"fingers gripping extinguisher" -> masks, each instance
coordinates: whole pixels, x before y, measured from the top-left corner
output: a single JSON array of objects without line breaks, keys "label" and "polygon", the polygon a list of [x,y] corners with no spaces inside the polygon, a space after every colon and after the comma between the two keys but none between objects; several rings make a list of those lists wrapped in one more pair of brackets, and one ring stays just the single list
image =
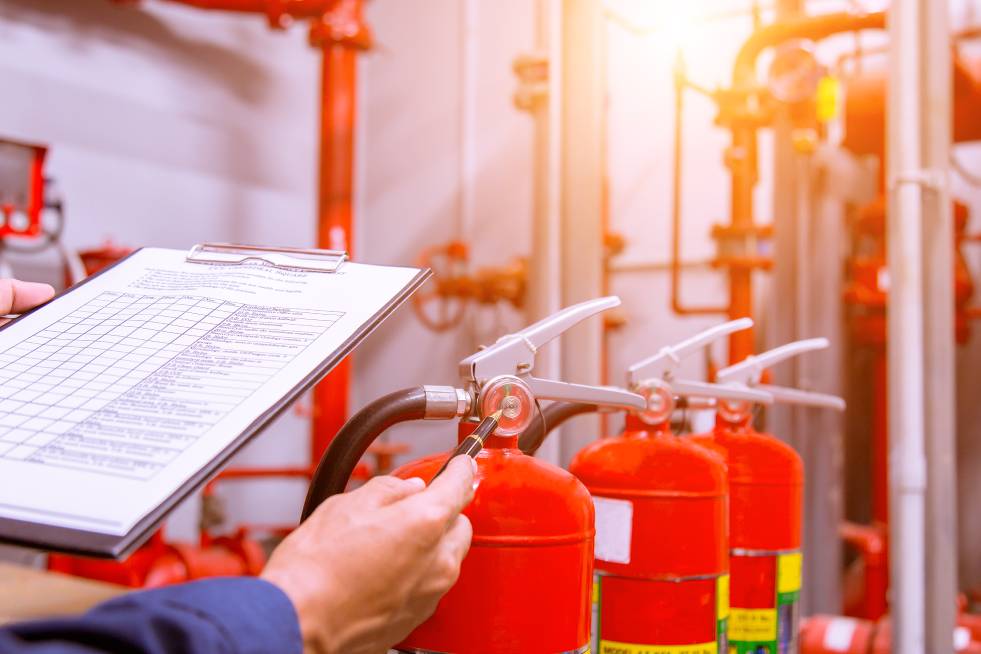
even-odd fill
[{"label": "fingers gripping extinguisher", "polygon": [[[628,414],[622,435],[598,440],[577,454],[569,469],[590,489],[596,509],[593,651],[603,654],[646,652],[726,653],[726,617],[728,608],[727,493],[725,464],[719,456],[671,433],[670,424],[677,397],[710,399],[717,398],[769,402],[767,393],[675,378],[681,360],[725,335],[752,326],[749,320],[739,320],[708,330],[629,368],[627,386],[649,398],[647,410]],[[576,412],[587,412],[588,406],[552,404],[545,411],[549,429]],[[533,447],[541,442],[541,430],[533,423],[524,445]]]},{"label": "fingers gripping extinguisher", "polygon": [[[458,581],[439,604],[434,615],[396,647],[401,652],[469,654],[554,654],[588,652],[594,523],[593,507],[587,490],[567,471],[522,454],[517,448],[517,435],[526,429],[537,407],[537,398],[637,409],[647,406],[643,396],[620,389],[587,386],[535,378],[532,374],[536,350],[580,321],[619,304],[619,298],[609,297],[574,305],[516,333],[502,337],[493,345],[460,361],[462,388],[426,386],[394,393],[368,405],[348,421],[329,446],[312,481],[303,513],[304,519],[327,497],[344,491],[353,469],[372,441],[389,426],[408,420],[461,418],[460,438],[468,436],[478,420],[501,411],[497,431],[487,438],[483,448],[476,456],[478,485],[473,501],[465,511],[473,526],[472,546],[462,566]],[[447,452],[413,461],[392,474],[430,480],[447,460]]]},{"label": "fingers gripping extinguisher", "polygon": [[[715,428],[712,432],[693,436],[691,440],[723,454],[728,465],[730,502],[730,596],[729,645],[733,654],[755,654],[761,650],[779,654],[798,653],[799,605],[802,562],[803,463],[800,457],[791,447],[772,435],[754,430],[749,403],[722,402],[718,408]],[[717,382],[766,391],[777,402],[843,410],[846,403],[839,397],[760,383],[765,368],[803,353],[828,347],[827,339],[819,338],[791,343],[747,359],[718,372]]]}]

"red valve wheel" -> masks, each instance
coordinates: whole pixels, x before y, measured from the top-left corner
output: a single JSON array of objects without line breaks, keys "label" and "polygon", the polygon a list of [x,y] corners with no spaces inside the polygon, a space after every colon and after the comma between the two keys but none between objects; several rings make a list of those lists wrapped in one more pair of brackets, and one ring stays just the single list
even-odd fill
[{"label": "red valve wheel", "polygon": [[469,261],[469,251],[466,244],[458,241],[453,241],[428,248],[421,253],[415,265],[433,270],[433,276],[426,285],[413,295],[413,308],[421,323],[432,331],[443,332],[458,326],[465,316],[469,295],[462,280],[466,280],[465,270]]}]

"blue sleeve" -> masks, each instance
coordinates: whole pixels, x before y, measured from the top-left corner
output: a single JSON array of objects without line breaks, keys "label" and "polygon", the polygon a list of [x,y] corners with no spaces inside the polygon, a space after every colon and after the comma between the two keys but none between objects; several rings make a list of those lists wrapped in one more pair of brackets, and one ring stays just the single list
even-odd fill
[{"label": "blue sleeve", "polygon": [[270,653],[301,654],[303,649],[296,612],[290,600],[277,586],[258,578],[230,577],[212,579],[147,591],[130,593],[102,604],[80,617],[45,620],[8,625],[0,629],[0,652],[7,654],[92,654],[98,653],[187,654],[265,654]]}]

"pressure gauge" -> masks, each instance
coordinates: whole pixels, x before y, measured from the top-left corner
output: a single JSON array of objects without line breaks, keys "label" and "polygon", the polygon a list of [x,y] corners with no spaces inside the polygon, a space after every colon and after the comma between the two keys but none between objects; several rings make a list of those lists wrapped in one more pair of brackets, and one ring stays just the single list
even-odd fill
[{"label": "pressure gauge", "polygon": [[641,419],[648,424],[656,425],[666,423],[670,418],[676,405],[674,395],[669,385],[661,380],[655,379],[645,383],[639,392],[647,399],[647,408],[639,414]]},{"label": "pressure gauge", "polygon": [[815,56],[813,43],[804,39],[786,43],[777,49],[767,71],[767,87],[773,97],[783,103],[796,104],[815,97],[823,71]]},{"label": "pressure gauge", "polygon": [[535,398],[527,384],[518,378],[513,376],[506,375],[492,379],[484,385],[480,392],[480,407],[481,417],[486,417],[500,410],[502,414],[494,434],[498,436],[510,437],[522,433],[529,425],[536,410]]}]

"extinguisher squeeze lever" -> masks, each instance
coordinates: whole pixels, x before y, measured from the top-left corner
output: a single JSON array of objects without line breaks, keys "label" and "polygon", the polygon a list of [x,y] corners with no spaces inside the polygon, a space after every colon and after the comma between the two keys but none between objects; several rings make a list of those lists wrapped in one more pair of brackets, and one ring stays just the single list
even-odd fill
[{"label": "extinguisher squeeze lever", "polygon": [[692,354],[708,346],[713,342],[730,334],[750,328],[754,324],[750,318],[743,318],[718,325],[701,332],[673,346],[665,346],[656,354],[629,367],[627,373],[627,388],[665,395],[751,401],[769,404],[774,400],[763,389],[751,389],[744,386],[724,386],[717,384],[692,380],[677,379],[675,375],[683,359]]},{"label": "extinguisher squeeze lever", "polygon": [[494,344],[462,360],[460,364],[460,375],[473,389],[482,389],[495,378],[501,377],[516,378],[525,384],[538,399],[596,404],[600,406],[641,410],[646,406],[645,398],[634,392],[614,387],[584,385],[534,377],[531,373],[534,368],[536,354],[540,348],[586,318],[620,305],[621,300],[613,295],[579,303],[566,308],[517,332],[502,337]]},{"label": "extinguisher squeeze lever", "polygon": [[[773,402],[770,394],[760,389],[753,389],[742,386],[727,386],[691,380],[675,379],[675,373],[684,358],[707,346],[717,339],[752,326],[752,319],[745,318],[718,325],[695,335],[673,346],[664,347],[655,355],[630,366],[627,375],[627,386],[630,391],[640,394],[645,400],[644,406],[639,409],[635,406],[626,407],[635,411],[648,424],[661,424],[670,418],[675,406],[675,396],[738,400],[765,403]],[[597,404],[581,401],[573,402],[559,402],[551,404],[538,414],[519,440],[519,446],[526,454],[534,454],[551,431],[573,416],[596,412],[602,409]]]},{"label": "extinguisher squeeze lever", "polygon": [[804,353],[828,348],[830,344],[826,338],[812,338],[789,343],[757,355],[752,355],[740,362],[723,369],[717,373],[717,380],[723,384],[731,384],[758,389],[770,394],[776,402],[823,408],[827,408],[843,411],[846,407],[845,401],[840,397],[828,394],[765,384],[761,383],[763,371],[776,364]]}]

